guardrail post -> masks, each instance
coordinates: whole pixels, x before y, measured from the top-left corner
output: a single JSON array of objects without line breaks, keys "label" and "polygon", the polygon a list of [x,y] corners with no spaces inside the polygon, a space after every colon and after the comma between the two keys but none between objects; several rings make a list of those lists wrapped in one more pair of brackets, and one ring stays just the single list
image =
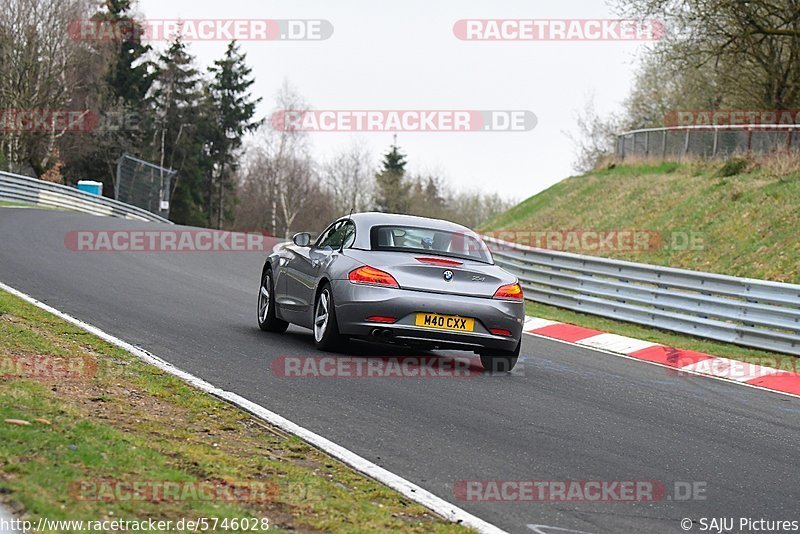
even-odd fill
[{"label": "guardrail post", "polygon": [[667,130],[663,130],[662,135],[662,160],[666,158],[667,137]]},{"label": "guardrail post", "polygon": [[713,148],[712,151],[712,158],[715,158],[717,154],[718,148],[718,144],[719,130],[718,128],[714,128]]},{"label": "guardrail post", "polygon": [[683,152],[683,156],[687,155],[688,153],[690,142],[690,134],[691,130],[687,129],[686,131],[684,148]]}]

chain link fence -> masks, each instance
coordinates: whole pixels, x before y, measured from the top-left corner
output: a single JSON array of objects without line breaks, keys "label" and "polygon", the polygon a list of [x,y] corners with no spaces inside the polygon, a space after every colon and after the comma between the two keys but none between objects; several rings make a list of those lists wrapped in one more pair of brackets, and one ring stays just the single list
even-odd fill
[{"label": "chain link fence", "polygon": [[793,150],[800,151],[800,128],[795,125],[753,125],[727,126],[689,126],[645,129],[626,132],[618,135],[616,145],[616,157],[621,160],[631,156],[669,160],[679,160],[690,156],[706,159],[727,157],[734,154],[751,152],[764,153]]},{"label": "chain link fence", "polygon": [[169,218],[171,184],[178,171],[152,164],[127,154],[123,154],[116,162],[115,199],[124,203],[139,207],[164,218]]}]

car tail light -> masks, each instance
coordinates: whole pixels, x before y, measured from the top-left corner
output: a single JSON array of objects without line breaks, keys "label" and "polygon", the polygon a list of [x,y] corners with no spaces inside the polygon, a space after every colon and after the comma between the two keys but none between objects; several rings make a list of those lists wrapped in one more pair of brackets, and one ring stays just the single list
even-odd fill
[{"label": "car tail light", "polygon": [[393,276],[381,270],[368,266],[363,266],[348,273],[348,278],[352,283],[399,288],[399,285]]},{"label": "car tail light", "polygon": [[504,336],[510,336],[512,335],[511,331],[505,329],[501,329],[495,328],[494,329],[490,329],[490,332],[495,335]]},{"label": "car tail light", "polygon": [[446,267],[453,267],[463,265],[463,262],[459,261],[439,258],[423,257],[417,257],[416,260],[422,263]]},{"label": "car tail light", "polygon": [[518,283],[515,283],[502,286],[496,291],[493,298],[498,299],[521,301],[523,300],[523,293],[522,289]]},{"label": "car tail light", "polygon": [[380,323],[391,324],[396,322],[397,318],[393,317],[385,316],[371,316],[366,319],[366,321],[371,322]]}]

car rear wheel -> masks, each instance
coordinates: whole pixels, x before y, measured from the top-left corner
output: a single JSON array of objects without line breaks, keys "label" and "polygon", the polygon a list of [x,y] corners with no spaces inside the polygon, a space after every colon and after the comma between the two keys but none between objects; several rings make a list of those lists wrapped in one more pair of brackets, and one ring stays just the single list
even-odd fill
[{"label": "car rear wheel", "polygon": [[345,338],[339,334],[332,292],[330,284],[325,283],[322,287],[317,297],[314,310],[313,331],[315,344],[318,349],[325,351],[335,351],[340,348],[344,344]]},{"label": "car rear wheel", "polygon": [[276,315],[274,287],[271,269],[267,269],[263,275],[258,300],[258,322],[259,328],[263,331],[281,333],[285,332],[289,325],[289,323],[278,318]]},{"label": "car rear wheel", "polygon": [[485,351],[480,354],[480,359],[484,370],[492,374],[506,373],[512,371],[517,363],[521,348],[521,339],[516,348],[513,352],[493,351]]}]

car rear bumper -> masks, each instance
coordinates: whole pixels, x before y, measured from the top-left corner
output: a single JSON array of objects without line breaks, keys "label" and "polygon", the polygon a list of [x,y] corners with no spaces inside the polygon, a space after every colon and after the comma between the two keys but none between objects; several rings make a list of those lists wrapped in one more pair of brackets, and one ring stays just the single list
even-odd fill
[{"label": "car rear bumper", "polygon": [[[332,283],[337,320],[340,333],[351,336],[370,337],[376,329],[383,334],[382,340],[412,345],[469,350],[485,349],[507,351],[515,350],[521,337],[524,320],[524,303],[486,298],[445,294],[353,284],[345,280],[339,280]],[[464,332],[441,330],[415,325],[416,314],[421,312],[475,318],[474,332]],[[396,323],[388,324],[366,321],[371,316],[397,317]],[[489,329],[502,329],[512,332],[510,336],[493,335]]]}]

